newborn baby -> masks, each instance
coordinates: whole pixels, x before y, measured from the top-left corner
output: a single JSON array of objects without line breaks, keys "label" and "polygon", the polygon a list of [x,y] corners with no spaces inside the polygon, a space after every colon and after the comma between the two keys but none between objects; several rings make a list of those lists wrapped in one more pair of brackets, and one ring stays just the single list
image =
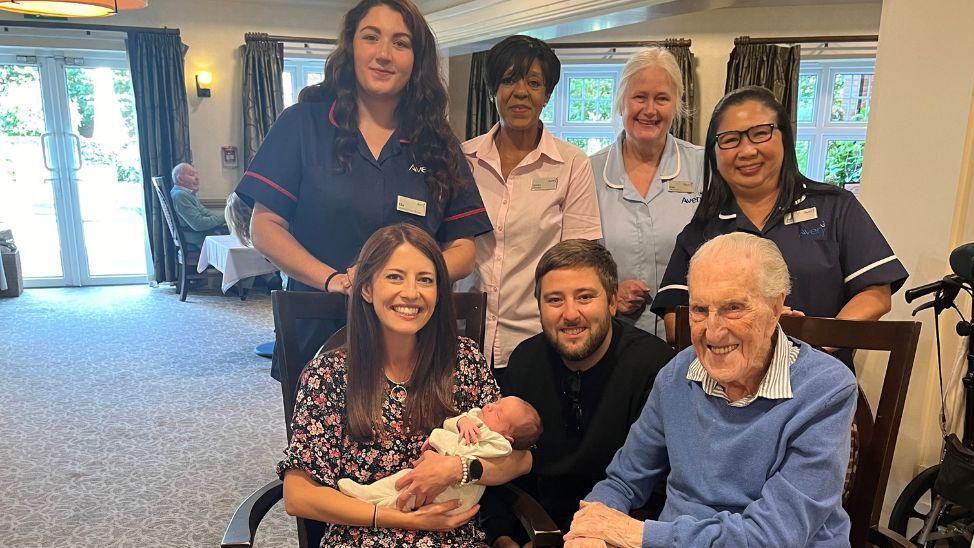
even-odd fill
[{"label": "newborn baby", "polygon": [[[442,428],[434,429],[426,443],[442,455],[472,458],[490,458],[506,456],[514,449],[527,449],[538,439],[542,430],[540,418],[536,410],[528,403],[518,397],[503,397],[498,401],[445,420]],[[348,478],[338,480],[338,488],[344,494],[375,505],[394,507],[400,493],[395,488],[396,481],[412,469],[405,469],[367,485],[360,484]],[[438,503],[460,498],[461,506],[449,513],[454,514],[468,510],[479,501],[485,489],[483,485],[469,483],[449,487],[434,500]],[[404,510],[412,510],[412,498]]]}]

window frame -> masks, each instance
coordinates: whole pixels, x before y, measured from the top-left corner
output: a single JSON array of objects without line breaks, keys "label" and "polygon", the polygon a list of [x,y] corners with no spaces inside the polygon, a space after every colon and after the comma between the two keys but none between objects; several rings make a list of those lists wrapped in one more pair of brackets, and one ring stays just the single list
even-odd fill
[{"label": "window frame", "polygon": [[809,178],[818,181],[824,181],[828,142],[837,140],[866,141],[868,121],[831,121],[831,110],[835,77],[839,74],[868,74],[873,76],[873,87],[875,84],[875,57],[854,59],[820,59],[801,61],[798,77],[811,74],[817,76],[814,97],[812,122],[798,122],[795,141],[809,141],[808,165],[804,173]]},{"label": "window frame", "polygon": [[[282,74],[282,87],[284,94],[284,106],[286,107],[297,102],[297,97],[300,92],[307,84],[307,79],[309,74],[319,73],[324,74],[324,67],[328,58],[296,57],[291,57],[285,56]],[[292,90],[284,89],[285,80],[283,75],[288,72],[291,76]],[[300,85],[294,86],[295,82],[300,82]]]},{"label": "window frame", "polygon": [[[552,105],[553,122],[545,122],[545,126],[552,135],[566,141],[570,138],[606,138],[610,144],[614,141],[622,127],[622,118],[615,112],[614,103],[624,63],[585,64],[581,63],[576,64],[562,63],[559,83],[552,92],[549,101]],[[606,122],[568,122],[569,109],[568,86],[571,78],[611,78],[613,82],[610,106],[610,120]],[[592,154],[590,150],[585,154]]]}]

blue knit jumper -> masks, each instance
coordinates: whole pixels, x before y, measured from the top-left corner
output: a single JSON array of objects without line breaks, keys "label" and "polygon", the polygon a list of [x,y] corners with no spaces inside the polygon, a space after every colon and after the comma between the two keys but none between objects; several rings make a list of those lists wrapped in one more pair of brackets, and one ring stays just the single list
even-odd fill
[{"label": "blue knit jumper", "polygon": [[799,357],[789,369],[793,398],[776,400],[759,398],[746,407],[733,407],[719,397],[708,396],[697,382],[686,380],[689,365],[696,356],[692,347],[681,352],[660,372],[639,419],[633,425],[625,443],[607,468],[607,478],[596,485],[585,500],[596,501],[626,513],[645,504],[654,486],[670,470],[666,488],[667,501],[659,520],[646,520],[643,532],[643,547],[760,547],[849,546],[850,522],[841,498],[850,449],[850,432],[857,402],[857,384],[853,373],[838,360],[799,341]]}]

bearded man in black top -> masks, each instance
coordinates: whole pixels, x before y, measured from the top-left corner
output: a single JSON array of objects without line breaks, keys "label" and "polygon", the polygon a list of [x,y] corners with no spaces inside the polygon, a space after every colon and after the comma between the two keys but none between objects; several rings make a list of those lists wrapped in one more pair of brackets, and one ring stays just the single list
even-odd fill
[{"label": "bearded man in black top", "polygon": [[[539,304],[543,332],[522,342],[511,354],[503,393],[520,397],[537,408],[545,429],[533,452],[533,468],[516,483],[536,498],[563,532],[567,532],[580,501],[605,475],[605,470],[617,450],[623,445],[630,427],[638,417],[658,371],[675,355],[671,348],[660,339],[612,316],[616,313],[617,267],[609,252],[597,243],[585,240],[566,240],[549,249],[539,261],[535,275],[535,293]],[[500,492],[488,493],[482,501],[481,523],[494,547],[522,546],[528,540],[515,517],[506,510],[511,507]]]}]

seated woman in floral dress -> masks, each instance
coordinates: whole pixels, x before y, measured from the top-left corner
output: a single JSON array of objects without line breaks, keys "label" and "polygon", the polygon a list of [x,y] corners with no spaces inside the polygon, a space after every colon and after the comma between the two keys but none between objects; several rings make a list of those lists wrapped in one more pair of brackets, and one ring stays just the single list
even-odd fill
[{"label": "seated woman in floral dress", "polygon": [[[497,384],[474,341],[456,336],[455,318],[446,266],[437,244],[427,233],[411,225],[403,224],[381,228],[363,245],[358,262],[358,270],[350,296],[346,347],[315,357],[301,375],[292,424],[293,437],[277,470],[284,481],[285,509],[289,514],[332,524],[325,533],[322,546],[483,546],[485,536],[470,521],[480,506],[452,516],[448,513],[459,506],[459,500],[431,503],[446,487],[472,477],[470,461],[421,450],[426,438],[446,418],[492,402],[501,397]],[[350,478],[359,483],[370,483],[409,466],[414,469],[396,483],[403,492],[400,507],[414,497],[417,510],[406,513],[394,507],[380,507],[345,496],[336,489],[338,479]],[[480,484],[500,485],[530,470],[531,458],[527,451],[515,451],[507,457],[479,460]]]}]

